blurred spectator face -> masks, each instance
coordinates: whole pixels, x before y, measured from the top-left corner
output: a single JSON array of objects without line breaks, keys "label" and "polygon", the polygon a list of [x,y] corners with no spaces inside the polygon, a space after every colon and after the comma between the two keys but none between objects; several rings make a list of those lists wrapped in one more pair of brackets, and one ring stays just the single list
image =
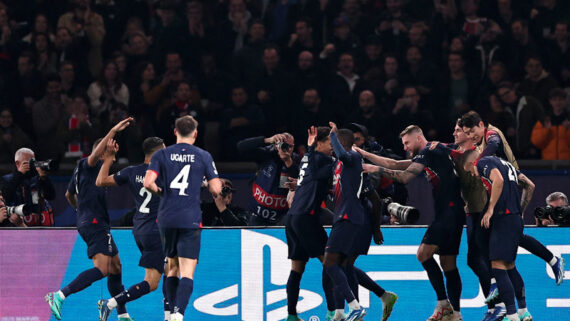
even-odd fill
[{"label": "blurred spectator face", "polygon": [[11,111],[9,109],[5,109],[0,112],[0,125],[1,127],[6,129],[11,127],[13,123],[13,119]]},{"label": "blurred spectator face", "polygon": [[312,110],[320,105],[321,100],[318,93],[315,89],[306,89],[304,93],[302,100],[302,103],[304,107],[308,110]]},{"label": "blurred spectator face", "polygon": [[461,56],[457,54],[450,54],[448,60],[448,66],[451,72],[454,73],[462,72],[464,64],[463,60]]},{"label": "blurred spectator face", "polygon": [[72,64],[67,63],[61,65],[59,71],[59,75],[63,83],[73,83],[74,81],[75,76],[74,72],[74,68]]},{"label": "blurred spectator face", "polygon": [[501,80],[503,80],[505,75],[505,71],[503,67],[501,65],[495,64],[497,65],[492,65],[489,71],[488,77],[490,81],[494,84],[498,84]]},{"label": "blurred spectator face", "polygon": [[169,25],[173,22],[175,15],[175,14],[174,10],[170,9],[158,9],[157,11],[157,15],[159,16],[161,21],[164,27],[165,26]]},{"label": "blurred spectator face", "polygon": [[245,13],[246,9],[246,6],[243,0],[231,0],[229,4],[229,9],[230,15],[232,15],[239,12],[240,13]]},{"label": "blurred spectator face", "polygon": [[405,88],[403,94],[403,98],[411,99],[410,100],[410,107],[414,108],[417,107],[421,98],[416,88],[412,87],[407,87],[409,88]]},{"label": "blurred spectator face", "polygon": [[116,64],[118,68],[118,71],[122,74],[124,74],[126,70],[127,63],[126,61],[126,57],[123,55],[118,55],[120,56],[115,57],[114,61]]},{"label": "blurred spectator face", "polygon": [[379,58],[382,51],[382,47],[380,45],[376,44],[369,44],[365,46],[365,53],[367,57],[370,61],[375,61]]},{"label": "blurred spectator face", "polygon": [[375,99],[374,95],[371,91],[367,90],[364,90],[359,96],[359,106],[361,110],[365,113],[367,113],[371,112],[375,105]]},{"label": "blurred spectator face", "polygon": [[553,111],[554,114],[558,116],[559,115],[563,114],[568,104],[568,101],[566,97],[558,96],[553,97],[549,98],[549,102],[552,107]]},{"label": "blurred spectator face", "polygon": [[389,57],[391,56],[387,57],[386,58],[384,64],[384,71],[387,76],[391,77],[396,75],[397,73],[398,67],[398,63],[396,58],[394,57]]},{"label": "blurred spectator face", "polygon": [[454,37],[451,42],[450,45],[450,51],[453,52],[463,52],[464,48],[464,45],[462,40],[458,37]]},{"label": "blurred spectator face", "polygon": [[527,27],[526,29],[520,21],[515,21],[511,26],[511,30],[513,38],[518,42],[522,43],[526,38],[528,35],[528,29]]},{"label": "blurred spectator face", "polygon": [[140,32],[144,33],[144,29],[142,23],[142,21],[137,17],[132,17],[127,21],[126,30],[125,34],[131,34],[135,33]]},{"label": "blurred spectator face", "polygon": [[175,95],[175,99],[178,101],[186,102],[190,100],[191,96],[191,89],[188,83],[183,82],[178,85]]},{"label": "blurred spectator face", "polygon": [[63,49],[67,47],[72,42],[72,38],[70,33],[68,29],[64,28],[59,28],[57,31],[56,38],[55,43],[56,41],[56,46],[61,49]]},{"label": "blurred spectator face", "polygon": [[542,63],[538,60],[532,58],[527,60],[527,62],[525,66],[525,70],[530,78],[533,79],[538,79],[541,75],[543,71]]},{"label": "blurred spectator face", "polygon": [[306,21],[300,21],[296,23],[295,27],[295,31],[298,36],[299,41],[304,41],[311,38],[312,28],[309,28]]},{"label": "blurred spectator face", "polygon": [[213,75],[217,69],[214,57],[210,54],[205,54],[201,56],[201,62],[200,66],[202,71],[205,75]]},{"label": "blurred spectator face", "polygon": [[89,107],[87,103],[84,98],[80,97],[76,97],[73,99],[72,112],[73,114],[78,115],[80,114],[87,115],[89,110]]},{"label": "blurred spectator face", "polygon": [[34,38],[34,44],[36,51],[40,52],[41,53],[47,51],[48,47],[48,39],[46,35],[44,34],[37,34]]},{"label": "blurred spectator face", "polygon": [[465,16],[469,16],[476,15],[478,8],[475,0],[462,0],[461,3],[461,9],[463,13]]},{"label": "blurred spectator face", "polygon": [[568,24],[564,23],[557,23],[555,27],[554,35],[556,40],[560,42],[563,42],[567,41],[568,37]]},{"label": "blurred spectator face", "polygon": [[496,95],[493,94],[489,96],[489,100],[490,108],[494,113],[499,113],[503,112],[503,107],[500,101]]},{"label": "blurred spectator face", "polygon": [[182,67],[182,62],[179,54],[177,53],[171,53],[167,55],[166,60],[166,68],[167,72],[171,72],[174,73],[179,71]]},{"label": "blurred spectator face", "polygon": [[480,41],[483,42],[493,42],[497,39],[498,35],[502,33],[502,31],[500,27],[497,23],[491,22],[489,22],[489,24],[485,29],[481,35],[481,37]]},{"label": "blurred spectator face", "polygon": [[501,101],[502,101],[508,105],[512,105],[516,103],[518,100],[518,98],[514,90],[509,88],[504,87],[498,89],[497,93]]},{"label": "blurred spectator face", "polygon": [[107,82],[113,82],[117,80],[118,74],[119,71],[117,66],[116,63],[109,63],[105,66],[104,73],[104,78],[105,78]]},{"label": "blurred spectator face", "polygon": [[334,28],[334,32],[335,36],[341,40],[347,40],[350,34],[350,27],[347,22],[342,24]]},{"label": "blurred spectator face", "polygon": [[267,70],[274,70],[277,68],[279,61],[279,55],[276,49],[274,48],[268,48],[264,50],[263,61],[264,64]]},{"label": "blurred spectator face", "polygon": [[509,15],[511,12],[511,1],[509,0],[498,0],[498,10],[501,15]]},{"label": "blurred spectator face", "polygon": [[54,100],[58,100],[60,99],[61,89],[61,83],[58,81],[49,81],[46,87],[46,95],[49,99]]},{"label": "blurred spectator face", "polygon": [[459,145],[465,143],[465,142],[470,139],[460,126],[456,124],[454,128],[453,136],[454,138],[454,143]]},{"label": "blurred spectator face", "polygon": [[8,18],[6,10],[4,8],[0,8],[0,27],[2,27],[8,24]]},{"label": "blurred spectator face", "polygon": [[130,38],[129,45],[130,48],[132,52],[136,55],[143,55],[147,53],[148,45],[147,41],[144,36],[140,34],[136,34]]},{"label": "blurred spectator face", "polygon": [[191,1],[193,2],[188,3],[186,14],[188,21],[192,23],[198,23],[202,21],[203,17],[203,13],[202,6],[199,2],[195,1]]},{"label": "blurred spectator face", "polygon": [[354,70],[354,62],[353,57],[349,54],[342,54],[339,60],[338,67],[339,71],[344,74],[352,74]]},{"label": "blurred spectator face", "polygon": [[75,0],[75,4],[77,8],[85,9],[89,7],[89,0]]},{"label": "blurred spectator face", "polygon": [[344,11],[350,15],[354,15],[357,14],[360,9],[360,6],[358,0],[345,0],[345,2],[343,6]]},{"label": "blurred spectator face", "polygon": [[387,0],[386,2],[386,6],[389,12],[392,13],[398,13],[401,9],[401,0]]},{"label": "blurred spectator face", "polygon": [[422,56],[420,50],[416,47],[409,47],[406,54],[406,59],[409,65],[416,66],[420,64],[422,60]]},{"label": "blurred spectator face", "polygon": [[304,51],[299,54],[298,63],[298,65],[300,70],[304,71],[308,70],[313,67],[314,62],[313,59],[313,54],[308,51]]},{"label": "blurred spectator face", "polygon": [[155,79],[155,70],[153,64],[151,64],[149,63],[143,71],[142,76],[142,80],[145,81],[150,81]]},{"label": "blurred spectator face", "polygon": [[410,44],[415,45],[423,45],[424,41],[423,33],[423,29],[421,27],[417,26],[412,26],[409,31],[409,36]]},{"label": "blurred spectator face", "polygon": [[33,65],[31,61],[30,57],[29,57],[22,56],[18,58],[18,71],[21,76],[27,75],[33,71]]},{"label": "blurred spectator face", "polygon": [[265,37],[265,26],[261,23],[253,23],[250,28],[249,31],[251,42],[256,42],[264,39]]},{"label": "blurred spectator face", "polygon": [[47,18],[43,15],[41,14],[36,16],[34,24],[34,28],[35,32],[39,32],[46,33],[48,32],[48,23]]},{"label": "blurred spectator face", "polygon": [[248,99],[247,91],[243,88],[239,87],[238,88],[234,88],[232,91],[232,97],[231,97],[233,105],[237,107],[241,107],[245,105]]}]

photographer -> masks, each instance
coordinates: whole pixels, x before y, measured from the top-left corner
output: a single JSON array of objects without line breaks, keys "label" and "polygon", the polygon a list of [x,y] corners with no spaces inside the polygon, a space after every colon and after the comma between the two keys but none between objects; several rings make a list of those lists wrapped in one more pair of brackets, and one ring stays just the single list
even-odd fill
[{"label": "photographer", "polygon": [[[566,213],[570,212],[568,209],[568,198],[564,193],[560,192],[553,192],[547,196],[546,201],[547,207],[537,208],[535,211],[535,218],[537,226],[561,225],[553,219],[552,214],[558,209],[566,209]],[[567,222],[570,218],[566,218]]]},{"label": "photographer", "polygon": [[15,154],[16,171],[3,177],[2,192],[5,198],[5,202],[7,206],[16,206],[24,204],[32,213],[23,217],[25,226],[54,226],[54,217],[53,210],[48,200],[55,200],[55,189],[48,176],[47,168],[42,164],[38,166],[34,166],[36,162],[34,158],[35,154],[31,149],[25,148],[20,148]]},{"label": "photographer", "polygon": [[16,214],[17,213],[10,214],[9,215],[8,210],[3,197],[0,194],[0,227],[26,227],[25,223],[23,221],[22,217]]},{"label": "photographer", "polygon": [[288,190],[285,185],[288,181],[288,177],[297,177],[299,169],[299,158],[297,154],[293,153],[294,145],[294,139],[292,135],[288,133],[280,133],[268,138],[260,137],[249,138],[241,141],[236,145],[239,153],[256,162],[261,165],[252,183],[252,194],[248,208],[252,215],[247,225],[256,226],[277,225],[285,214],[288,208],[287,199]]},{"label": "photographer", "polygon": [[201,207],[202,209],[202,218],[204,226],[246,226],[249,220],[250,214],[245,209],[231,205],[234,191],[232,183],[229,179],[222,179],[222,190],[221,194],[214,197],[214,202],[206,203],[202,203]]}]

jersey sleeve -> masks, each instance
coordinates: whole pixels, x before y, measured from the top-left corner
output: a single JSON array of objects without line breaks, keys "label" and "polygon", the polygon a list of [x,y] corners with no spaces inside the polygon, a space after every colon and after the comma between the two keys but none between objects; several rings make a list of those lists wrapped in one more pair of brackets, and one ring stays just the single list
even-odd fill
[{"label": "jersey sleeve", "polygon": [[497,154],[497,150],[498,150],[502,142],[500,137],[499,134],[494,131],[488,131],[485,138],[485,142],[486,142],[484,150],[480,153],[480,158],[487,156],[492,156]]},{"label": "jersey sleeve", "polygon": [[119,171],[113,175],[114,180],[117,185],[123,185],[128,183],[130,177],[131,171],[131,167],[127,167]]},{"label": "jersey sleeve", "polygon": [[204,152],[204,164],[206,171],[205,176],[208,181],[212,179],[220,177],[219,176],[215,164],[212,157],[208,152]]},{"label": "jersey sleeve", "polygon": [[336,133],[331,133],[330,137],[331,139],[331,144],[335,153],[340,161],[347,164],[347,165],[352,163],[351,161],[352,155],[344,149],[337,136]]},{"label": "jersey sleeve", "polygon": [[493,168],[498,168],[496,163],[494,162],[492,158],[488,157],[485,157],[480,159],[477,163],[477,169],[480,175],[486,178],[490,178],[490,174]]},{"label": "jersey sleeve", "polygon": [[73,195],[77,194],[76,191],[77,179],[78,167],[76,167],[74,171],[70,181],[68,184],[67,188],[67,192],[68,192]]},{"label": "jersey sleeve", "polygon": [[429,154],[431,151],[429,150],[429,146],[425,148],[420,152],[420,153],[412,158],[412,162],[418,163],[426,167],[428,166],[429,158]]},{"label": "jersey sleeve", "polygon": [[162,151],[157,151],[152,157],[149,165],[147,170],[154,171],[158,176],[160,172],[160,165],[162,157]]}]

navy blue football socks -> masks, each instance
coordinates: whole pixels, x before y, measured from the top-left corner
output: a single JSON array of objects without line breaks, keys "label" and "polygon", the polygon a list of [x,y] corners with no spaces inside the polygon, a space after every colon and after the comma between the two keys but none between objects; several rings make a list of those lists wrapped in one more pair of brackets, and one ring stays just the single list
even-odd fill
[{"label": "navy blue football socks", "polygon": [[171,314],[172,313],[174,313],[174,308],[176,304],[176,296],[179,284],[179,278],[177,277],[167,277],[166,282],[166,288],[167,298],[169,305]]},{"label": "navy blue football socks", "polygon": [[332,265],[334,266],[325,267],[326,272],[330,277],[335,287],[335,293],[341,295],[347,302],[351,302],[355,300],[355,297],[348,283],[347,277],[341,267],[337,265]]},{"label": "navy blue football socks", "polygon": [[71,282],[61,290],[65,297],[67,297],[72,294],[80,291],[86,288],[95,282],[105,277],[104,276],[99,269],[94,267],[90,269],[86,270],[81,273]]},{"label": "navy blue football socks", "polygon": [[[122,283],[122,275],[120,274],[109,274],[107,278],[107,284],[110,295],[114,297],[124,291],[124,287]],[[117,314],[121,314],[128,313],[124,304],[118,304],[117,309]]]},{"label": "navy blue football socks", "polygon": [[531,236],[524,234],[523,235],[520,240],[519,245],[523,248],[527,250],[534,255],[539,257],[548,263],[552,260],[554,256],[552,252],[547,249],[544,245],[537,240]]},{"label": "navy blue football socks", "polygon": [[456,269],[449,271],[444,272],[446,280],[447,295],[451,304],[453,307],[454,311],[460,311],[460,301],[462,289],[462,283],[460,275],[457,268]]},{"label": "navy blue football socks", "polygon": [[438,301],[447,299],[447,296],[443,278],[443,275],[439,266],[433,257],[422,263],[422,265],[427,273],[431,284],[435,291],[437,296]]},{"label": "navy blue football socks", "polygon": [[515,302],[515,294],[514,289],[508,274],[506,270],[497,269],[493,268],[492,271],[493,275],[496,280],[499,291],[499,297],[502,302],[506,305],[507,315],[511,315],[517,313]]},{"label": "navy blue football socks", "polygon": [[[327,305],[327,309],[328,311],[332,311],[336,309],[334,291],[334,285],[328,274],[327,274],[325,269],[323,267],[322,276],[322,285]],[[344,299],[342,302],[344,306]]]},{"label": "navy blue football socks", "polygon": [[129,302],[137,299],[146,294],[150,293],[150,286],[147,281],[143,281],[130,287],[129,289],[122,292],[114,297],[118,305],[123,305]]},{"label": "navy blue football socks", "polygon": [[514,289],[515,296],[518,304],[518,309],[523,309],[527,307],[526,302],[524,283],[523,279],[518,271],[516,267],[512,269],[507,271],[508,274]]},{"label": "navy blue football socks", "polygon": [[385,290],[378,284],[368,276],[365,272],[354,266],[353,268],[355,273],[358,280],[358,284],[362,286],[372,292],[378,297],[381,297],[385,292]]},{"label": "navy blue football socks", "polygon": [[287,299],[288,315],[297,315],[296,308],[300,290],[300,283],[302,274],[296,271],[291,270],[287,283],[286,288],[287,295]]},{"label": "navy blue football socks", "polygon": [[183,277],[180,280],[177,291],[176,296],[176,302],[175,313],[177,312],[183,315],[188,304],[190,298],[193,291],[193,279]]}]

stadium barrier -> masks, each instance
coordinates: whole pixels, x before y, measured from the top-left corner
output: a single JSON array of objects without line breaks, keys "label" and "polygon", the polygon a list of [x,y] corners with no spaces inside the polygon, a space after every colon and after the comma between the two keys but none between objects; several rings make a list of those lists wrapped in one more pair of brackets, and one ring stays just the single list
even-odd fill
[{"label": "stadium barrier", "polygon": [[[283,228],[251,229],[229,229],[205,229],[202,234],[202,247],[195,279],[195,287],[186,314],[188,320],[215,320],[276,321],[286,317],[286,284],[290,268]],[[86,256],[86,246],[74,229],[44,229],[24,230],[4,229],[0,233],[0,321],[41,321],[54,320],[43,297],[48,291],[53,291],[68,283],[80,272],[93,266]],[[414,255],[425,231],[425,227],[397,227],[384,229],[385,244],[381,246],[372,245],[369,255],[358,258],[356,265],[365,271],[383,287],[398,294],[400,298],[390,320],[423,321],[430,315],[435,303],[435,296],[425,273]],[[566,282],[556,287],[551,269],[545,262],[519,248],[517,266],[525,281],[528,307],[536,320],[570,320],[570,273],[566,273]],[[321,266],[317,260],[311,260],[302,279],[298,311],[303,320],[314,321],[324,320],[326,309],[321,283]],[[464,232],[457,264],[463,281],[462,312],[465,320],[479,320],[486,309],[477,279],[466,263],[467,246]],[[97,320],[96,300],[109,297],[105,280],[100,280],[85,290],[67,298],[63,307],[63,320]],[[123,269],[123,283],[127,287],[143,280],[144,270],[137,266],[140,254],[130,231],[118,229],[111,231],[119,248]],[[536,237],[557,255],[561,255],[570,261],[570,228],[525,228],[526,233]],[[130,315],[138,320],[163,320],[162,291],[158,290],[127,305]],[[380,320],[381,303],[375,296],[360,287],[360,302],[370,310],[365,320]]]}]

